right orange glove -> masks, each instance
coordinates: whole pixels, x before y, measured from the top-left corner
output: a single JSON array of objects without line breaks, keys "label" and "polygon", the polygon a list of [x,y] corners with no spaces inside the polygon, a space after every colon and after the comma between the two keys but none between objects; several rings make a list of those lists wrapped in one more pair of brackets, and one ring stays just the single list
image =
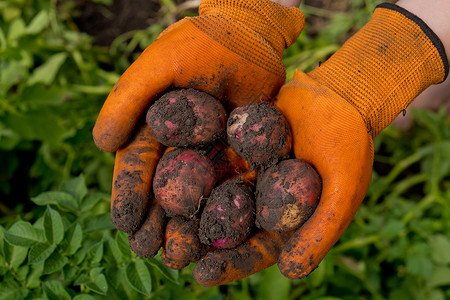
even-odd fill
[{"label": "right orange glove", "polygon": [[286,241],[288,237],[262,231],[235,249],[210,253],[198,263],[194,270],[194,277],[201,284],[207,286],[222,284],[242,278],[266,268],[277,261],[281,272],[288,278],[297,279],[309,275],[318,265],[350,224],[368,189],[371,179],[374,152],[372,139],[396,117],[419,93],[432,84],[445,81],[449,68],[444,48],[440,40],[423,21],[402,8],[392,4],[382,4],[377,7],[370,22],[344,44],[342,48],[326,62],[308,74],[297,71],[292,80],[280,89],[275,105],[289,121],[293,135],[293,145],[295,156],[312,164],[321,176],[323,183],[322,195],[319,204],[311,218]]},{"label": "right orange glove", "polygon": [[276,106],[288,119],[293,132],[294,148],[295,156],[309,162],[318,170],[323,182],[322,196],[314,214],[290,239],[285,245],[278,261],[279,268],[286,277],[296,279],[304,277],[314,270],[350,224],[368,189],[371,179],[373,160],[373,145],[372,140],[378,133],[392,122],[396,116],[412,102],[414,98],[430,85],[444,81],[449,71],[449,67],[445,50],[440,40],[422,20],[400,7],[393,4],[385,3],[377,7],[370,22],[355,35],[334,55],[325,63],[308,74],[297,72],[292,80],[282,88],[277,98]]}]

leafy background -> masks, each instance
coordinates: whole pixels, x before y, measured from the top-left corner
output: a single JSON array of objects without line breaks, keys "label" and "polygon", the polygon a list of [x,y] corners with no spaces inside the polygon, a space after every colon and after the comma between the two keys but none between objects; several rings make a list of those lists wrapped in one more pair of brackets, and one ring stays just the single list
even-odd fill
[{"label": "leafy background", "polygon": [[[418,299],[442,300],[450,298],[450,122],[444,109],[434,112],[423,110],[410,111],[415,124],[408,130],[391,127],[384,130],[375,140],[376,151],[373,180],[364,203],[348,230],[315,271],[305,280],[286,280],[275,266],[243,280],[218,287],[202,288],[191,277],[192,265],[179,272],[165,268],[157,255],[154,259],[141,259],[130,251],[126,235],[114,230],[109,213],[109,203],[114,155],[97,150],[92,140],[91,131],[97,115],[106,96],[122,72],[165,27],[186,15],[195,15],[199,1],[150,1],[76,0],[66,1],[48,0],[0,0],[0,213],[0,299],[298,299],[330,300],[345,299]],[[302,8],[307,18],[306,28],[296,43],[286,51],[284,58],[289,78],[297,69],[310,70],[339,48],[343,41],[369,20],[374,8],[381,1],[367,0],[311,1],[303,2]]]}]

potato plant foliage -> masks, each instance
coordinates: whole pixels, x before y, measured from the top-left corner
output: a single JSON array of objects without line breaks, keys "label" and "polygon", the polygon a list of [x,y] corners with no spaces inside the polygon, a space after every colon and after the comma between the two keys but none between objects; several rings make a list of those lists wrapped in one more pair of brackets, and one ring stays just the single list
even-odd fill
[{"label": "potato plant foliage", "polygon": [[[91,130],[102,103],[119,76],[146,46],[155,39],[169,19],[179,12],[178,5],[182,1],[168,0],[161,1],[161,14],[156,23],[147,28],[118,36],[109,48],[96,45],[93,37],[79,31],[74,22],[77,11],[75,1],[12,0],[0,2],[0,199],[0,300],[31,299],[225,299],[271,299],[336,300],[340,299],[435,300],[450,299],[450,121],[443,109],[436,113],[418,110],[410,112],[416,124],[408,133],[389,126],[375,140],[375,160],[372,183],[365,200],[347,231],[316,270],[307,278],[294,281],[285,279],[275,266],[245,279],[220,287],[202,288],[192,278],[192,264],[180,271],[174,271],[163,267],[159,254],[151,259],[138,258],[129,248],[127,236],[113,228],[110,215],[110,196],[114,155],[97,150],[92,140]],[[301,7],[307,18],[305,30],[295,44],[285,52],[284,58],[289,79],[296,68],[308,71],[335,51],[347,36],[367,22],[376,4],[382,2],[373,0],[345,0],[328,2],[341,3],[345,10],[317,6],[317,1],[305,0]],[[85,0],[102,4],[107,11],[112,0]]]}]

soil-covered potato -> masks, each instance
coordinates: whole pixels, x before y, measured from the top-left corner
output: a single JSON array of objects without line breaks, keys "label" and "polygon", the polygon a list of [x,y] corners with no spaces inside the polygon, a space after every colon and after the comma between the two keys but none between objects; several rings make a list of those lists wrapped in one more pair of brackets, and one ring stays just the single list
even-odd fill
[{"label": "soil-covered potato", "polygon": [[231,113],[227,122],[227,134],[229,143],[239,155],[253,164],[258,165],[269,166],[275,163],[280,159],[288,155],[291,149],[292,139],[289,124],[283,115],[275,107],[271,106],[266,102],[249,103],[236,108]]},{"label": "soil-covered potato", "polygon": [[203,199],[208,197],[216,182],[216,177],[213,164],[207,157],[197,150],[182,148],[176,148],[163,155],[158,163],[153,181],[153,189],[155,197],[159,202],[169,216],[180,215],[187,217],[191,217],[199,211]]},{"label": "soil-covered potato", "polygon": [[219,248],[233,248],[242,242],[249,234],[254,224],[254,197],[250,188],[240,181],[232,179],[225,182],[213,189],[211,195],[207,201],[201,216],[199,237],[202,243],[215,246]]},{"label": "soil-covered potato", "polygon": [[212,142],[225,132],[226,120],[227,117],[225,109],[220,102],[208,94],[194,89],[179,89],[164,94],[151,106],[147,113],[146,121],[152,131],[154,137],[162,144],[166,146],[174,146],[178,147],[203,145]]},{"label": "soil-covered potato", "polygon": [[259,226],[271,232],[285,232],[294,230],[300,227],[313,213],[319,201],[321,193],[321,180],[317,172],[309,164],[302,160],[298,159],[289,159],[282,161],[266,170],[264,174],[258,178],[256,188],[256,221]]}]

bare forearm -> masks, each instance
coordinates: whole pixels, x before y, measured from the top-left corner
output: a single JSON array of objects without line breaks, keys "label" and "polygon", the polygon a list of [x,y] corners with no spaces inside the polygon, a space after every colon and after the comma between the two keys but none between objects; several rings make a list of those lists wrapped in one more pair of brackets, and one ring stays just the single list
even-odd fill
[{"label": "bare forearm", "polygon": [[279,4],[283,5],[287,7],[299,7],[301,0],[270,0],[272,1]]},{"label": "bare forearm", "polygon": [[422,1],[424,0],[399,0],[396,4],[399,6],[404,8],[415,15],[422,19],[433,31],[439,38],[443,44],[446,52],[447,57],[450,61],[450,23],[448,18],[448,14],[450,10],[450,1],[446,0]]}]

